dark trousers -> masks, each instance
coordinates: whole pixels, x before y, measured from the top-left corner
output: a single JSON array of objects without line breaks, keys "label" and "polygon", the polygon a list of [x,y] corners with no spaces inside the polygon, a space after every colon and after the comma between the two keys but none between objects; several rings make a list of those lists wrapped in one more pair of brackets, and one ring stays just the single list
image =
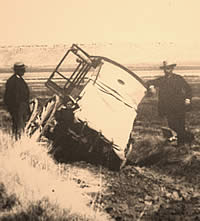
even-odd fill
[{"label": "dark trousers", "polygon": [[25,125],[30,115],[30,112],[29,105],[25,103],[21,103],[18,108],[11,110],[10,113],[12,120],[12,132],[16,140],[17,140],[21,137],[21,133],[23,132]]},{"label": "dark trousers", "polygon": [[186,131],[185,130],[185,112],[180,112],[176,113],[170,113],[166,115],[167,119],[169,128],[170,128],[176,132],[177,134],[178,141],[178,145],[180,145],[185,143],[185,135]]}]

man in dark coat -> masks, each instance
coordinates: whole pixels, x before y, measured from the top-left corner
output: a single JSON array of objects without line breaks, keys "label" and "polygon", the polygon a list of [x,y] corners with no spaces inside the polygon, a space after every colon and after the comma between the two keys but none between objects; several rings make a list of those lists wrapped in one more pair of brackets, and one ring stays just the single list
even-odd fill
[{"label": "man in dark coat", "polygon": [[28,119],[30,114],[29,103],[29,89],[27,83],[24,81],[23,76],[26,70],[26,66],[22,63],[18,62],[13,65],[14,74],[7,80],[5,88],[4,101],[5,106],[6,105],[7,109],[11,116],[12,120],[12,131],[15,136],[16,140],[17,139],[21,136],[21,132],[22,132],[25,126],[25,124]]},{"label": "man in dark coat", "polygon": [[160,68],[164,71],[165,75],[154,80],[147,81],[147,85],[150,91],[154,90],[154,87],[159,89],[158,92],[158,112],[161,117],[166,117],[168,122],[168,126],[177,133],[178,142],[178,146],[183,145],[186,141],[186,137],[187,137],[185,129],[185,114],[186,110],[191,103],[192,95],[191,87],[189,85],[182,76],[173,73],[174,68],[177,64],[171,64],[169,66],[165,60]]}]

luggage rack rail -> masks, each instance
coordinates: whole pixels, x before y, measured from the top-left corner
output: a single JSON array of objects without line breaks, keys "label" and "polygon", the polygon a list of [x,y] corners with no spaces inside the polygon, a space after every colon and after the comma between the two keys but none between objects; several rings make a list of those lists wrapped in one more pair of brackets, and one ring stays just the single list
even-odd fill
[{"label": "luggage rack rail", "polygon": [[[73,90],[76,90],[76,96],[78,96],[77,92],[77,88],[79,88],[83,82],[91,68],[95,68],[100,64],[99,60],[91,56],[75,44],[72,45],[72,46],[66,53],[52,73],[48,79],[45,84],[45,86],[51,90],[59,96],[64,97],[68,97],[68,96],[73,94]],[[67,77],[59,71],[62,64],[69,54],[70,53],[71,53],[76,56],[76,62],[78,63],[76,66],[72,71],[71,76]],[[65,81],[66,81],[63,86],[61,86],[54,81],[56,80],[55,75],[57,74],[62,78],[58,78]]]}]

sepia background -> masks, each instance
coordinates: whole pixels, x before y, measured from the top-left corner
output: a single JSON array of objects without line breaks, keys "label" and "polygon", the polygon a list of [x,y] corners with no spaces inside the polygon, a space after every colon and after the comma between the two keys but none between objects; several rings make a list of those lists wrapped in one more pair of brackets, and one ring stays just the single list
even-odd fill
[{"label": "sepia background", "polygon": [[[166,1],[152,0],[148,1],[144,0],[108,0],[110,1],[103,0],[99,1],[95,0],[74,1],[70,0],[45,0],[41,1],[37,0],[13,0],[3,1],[0,11],[0,25],[1,29],[0,46],[39,45],[72,44],[72,43],[101,45],[101,46],[93,49],[92,53],[104,54],[109,56],[113,59],[122,59],[123,63],[160,63],[163,59],[170,60],[180,63],[186,62],[190,64],[198,63],[200,52],[200,40],[199,23],[200,17],[199,12],[200,2],[197,0],[164,0]],[[102,52],[102,42],[114,45],[107,48]]]},{"label": "sepia background", "polygon": [[66,0],[45,0],[41,1],[37,0],[9,0],[3,2],[0,12],[0,25],[1,29],[0,44],[0,83],[2,85],[8,77],[8,72],[12,72],[11,68],[14,62],[19,61],[23,61],[28,67],[28,72],[34,72],[34,74],[24,77],[30,79],[43,79],[47,77],[55,67],[63,56],[69,47],[74,43],[79,45],[91,55],[98,55],[108,57],[128,67],[137,74],[142,77],[148,77],[162,74],[159,67],[165,59],[170,63],[177,63],[177,69],[176,71],[187,78],[193,76],[192,82],[198,83],[199,70],[200,44],[200,33],[198,28],[200,17],[199,11],[200,2],[196,0],[189,1],[185,0],[167,0],[163,1],[155,0],[148,1],[144,0],[127,0],[123,1],[119,0],[103,0],[99,1],[93,0],[78,1]]},{"label": "sepia background", "polygon": [[[200,220],[200,177],[199,173],[200,151],[200,131],[199,127],[200,93],[200,34],[199,27],[200,15],[199,11],[200,5],[200,0],[73,0],[1,0],[0,15],[0,126],[0,220],[129,220]],[[65,53],[74,42],[91,55],[98,55],[110,58],[124,65],[137,74],[145,81],[163,74],[159,67],[164,60],[177,64],[175,72],[181,74],[192,87],[194,97],[192,111],[187,113],[186,120],[186,126],[195,136],[194,143],[179,149],[170,144],[166,145],[161,129],[167,123],[158,117],[157,112],[156,97],[145,97],[138,108],[137,120],[133,131],[135,141],[133,150],[126,167],[119,172],[111,171],[99,165],[95,165],[85,162],[79,162],[64,164],[55,163],[49,154],[45,143],[37,143],[33,140],[26,137],[18,142],[14,142],[9,133],[11,120],[9,114],[3,106],[2,100],[5,83],[12,73],[13,64],[17,61],[23,61],[28,67],[24,77],[31,89],[31,96],[46,100],[51,95],[44,83]]]}]

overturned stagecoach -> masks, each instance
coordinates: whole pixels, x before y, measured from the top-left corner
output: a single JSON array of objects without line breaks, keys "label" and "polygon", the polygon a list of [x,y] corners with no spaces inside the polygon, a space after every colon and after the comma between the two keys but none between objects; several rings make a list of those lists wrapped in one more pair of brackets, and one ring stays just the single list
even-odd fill
[{"label": "overturned stagecoach", "polygon": [[27,134],[39,141],[46,137],[52,140],[54,129],[59,122],[56,122],[56,113],[65,108],[69,100],[76,107],[73,114],[73,122],[59,133],[63,134],[60,146],[52,147],[51,152],[57,160],[61,160],[62,162],[74,160],[85,160],[96,163],[102,164],[112,169],[119,169],[123,167],[132,148],[132,133],[133,123],[137,114],[137,108],[146,91],[145,84],[137,75],[122,65],[108,58],[100,56],[91,56],[78,46],[74,44],[66,53],[48,79],[45,84],[54,94],[46,103],[42,108],[38,108],[38,104],[36,98],[32,104],[32,114],[25,128]]}]

